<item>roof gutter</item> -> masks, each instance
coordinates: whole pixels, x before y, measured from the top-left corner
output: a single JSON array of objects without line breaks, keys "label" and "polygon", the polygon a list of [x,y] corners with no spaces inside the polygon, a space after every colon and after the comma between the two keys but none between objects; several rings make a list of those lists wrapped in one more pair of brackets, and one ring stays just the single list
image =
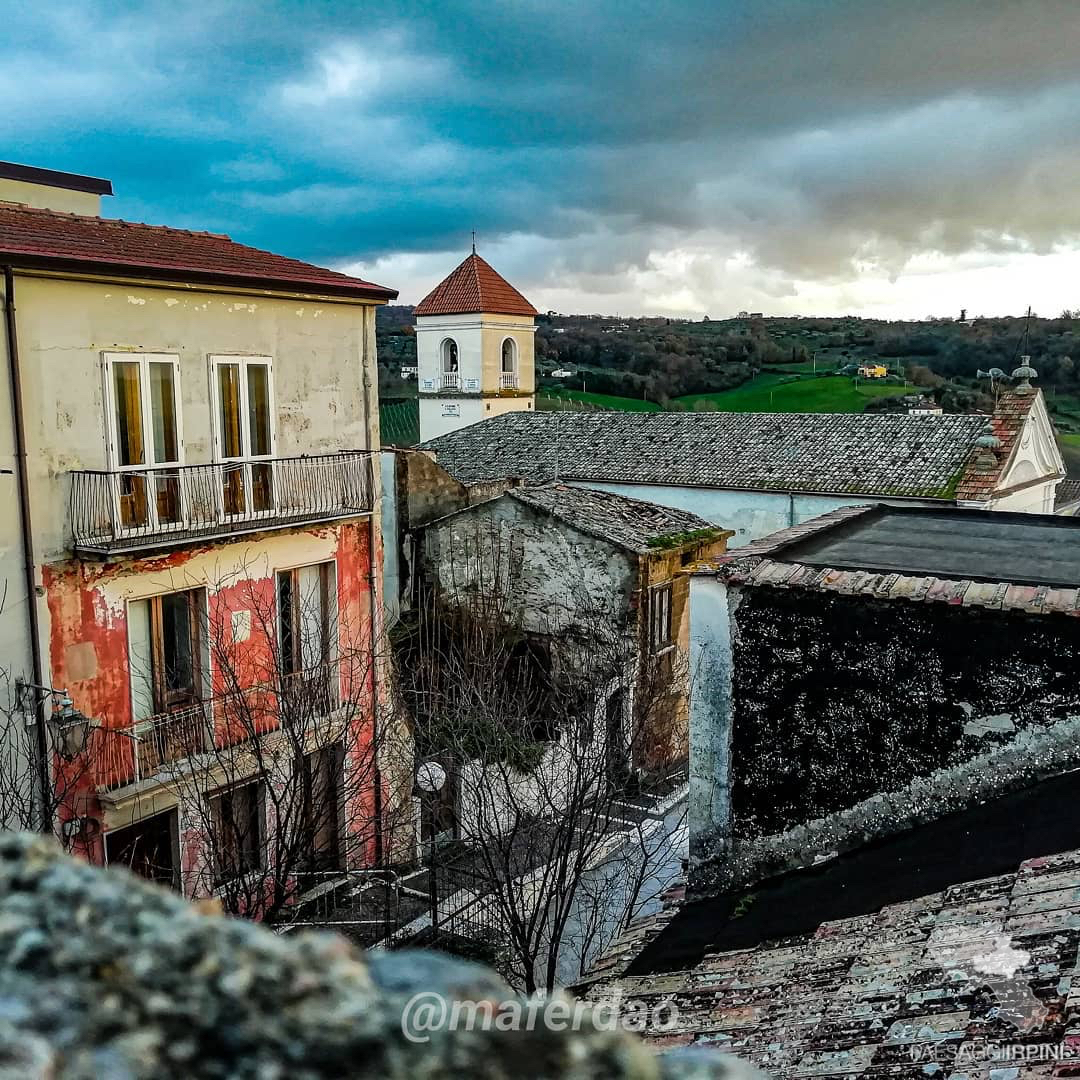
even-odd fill
[{"label": "roof gutter", "polygon": [[[27,599],[26,604],[33,682],[38,687],[45,685],[40,645],[40,629],[37,604],[38,594],[30,503],[26,440],[17,334],[14,276],[12,265],[5,265],[3,269],[4,291],[4,315],[6,350],[8,358],[15,445],[15,457],[25,585]],[[41,831],[51,832],[48,750],[45,722],[44,698],[34,691],[34,718],[36,737],[37,774],[41,801]]]},{"label": "roof gutter", "polygon": [[341,301],[386,303],[398,297],[397,290],[369,283],[358,285],[345,282],[315,282],[271,275],[251,274],[117,262],[104,259],[77,259],[27,253],[5,255],[17,266],[65,276],[109,277],[126,281],[143,279],[182,288],[187,284],[205,285],[262,292],[279,292],[295,296],[317,295]]}]

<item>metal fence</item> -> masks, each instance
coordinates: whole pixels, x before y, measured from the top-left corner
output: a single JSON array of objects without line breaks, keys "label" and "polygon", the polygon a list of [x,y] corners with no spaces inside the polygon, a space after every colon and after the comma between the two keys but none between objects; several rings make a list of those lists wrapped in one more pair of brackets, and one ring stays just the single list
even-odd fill
[{"label": "metal fence", "polygon": [[388,869],[331,870],[298,873],[293,875],[297,891],[295,903],[289,909],[290,920],[278,932],[325,927],[347,936],[358,943],[368,946],[377,944],[390,937],[400,924],[402,895],[400,879],[395,871]]}]

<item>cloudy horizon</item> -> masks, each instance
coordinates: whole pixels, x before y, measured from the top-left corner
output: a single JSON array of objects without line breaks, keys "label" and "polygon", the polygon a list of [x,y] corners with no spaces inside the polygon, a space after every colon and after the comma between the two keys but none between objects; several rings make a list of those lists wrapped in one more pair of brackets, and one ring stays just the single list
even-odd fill
[{"label": "cloudy horizon", "polygon": [[6,28],[0,47],[0,158],[112,178],[116,189],[105,215],[229,233],[234,239],[357,273],[400,290],[402,303],[414,303],[463,258],[475,229],[479,251],[542,310],[724,317],[742,308],[779,314],[909,317],[959,314],[1055,314],[1080,302],[1080,204],[1070,197],[1080,180],[1080,81],[1068,44],[1080,40],[1080,4],[1067,0],[1021,3],[993,0],[857,0],[651,5],[640,3],[387,4],[383,6],[223,3],[193,15],[166,4],[54,4],[35,9],[1,0]]}]

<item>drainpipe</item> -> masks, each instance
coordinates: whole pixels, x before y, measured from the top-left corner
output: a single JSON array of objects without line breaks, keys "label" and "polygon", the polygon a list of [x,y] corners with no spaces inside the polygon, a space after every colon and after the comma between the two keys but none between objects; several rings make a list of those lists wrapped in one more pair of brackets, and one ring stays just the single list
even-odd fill
[{"label": "drainpipe", "polygon": [[379,761],[382,726],[380,722],[380,678],[378,650],[381,644],[381,617],[376,554],[379,537],[376,522],[382,518],[375,503],[376,492],[381,492],[380,476],[381,460],[380,440],[371,438],[374,420],[377,428],[378,412],[377,383],[373,386],[372,369],[377,369],[377,363],[369,363],[369,358],[375,358],[375,313],[373,308],[364,308],[362,343],[362,377],[366,425],[369,445],[369,479],[373,505],[369,521],[369,580],[373,718],[373,762],[375,833],[374,837],[376,866],[382,866],[384,856],[382,772]]},{"label": "drainpipe", "polygon": [[[377,541],[376,516],[373,511],[369,519],[369,588],[371,625],[373,720],[373,763],[376,867],[382,866],[384,854],[382,772],[379,764],[381,727],[380,720],[380,689],[378,648],[381,632],[376,637],[376,631],[381,625],[377,587],[376,545]],[[374,455],[370,460],[373,473],[378,458]]]},{"label": "drainpipe", "polygon": [[[33,683],[39,687],[45,684],[40,647],[40,631],[37,604],[37,586],[30,505],[26,442],[18,348],[13,270],[9,264],[3,267],[6,347],[9,365],[15,444],[15,457],[24,570]],[[35,690],[34,715],[36,734],[37,770],[41,801],[41,832],[51,832],[52,824],[50,812],[48,750],[44,703],[39,691]]]}]

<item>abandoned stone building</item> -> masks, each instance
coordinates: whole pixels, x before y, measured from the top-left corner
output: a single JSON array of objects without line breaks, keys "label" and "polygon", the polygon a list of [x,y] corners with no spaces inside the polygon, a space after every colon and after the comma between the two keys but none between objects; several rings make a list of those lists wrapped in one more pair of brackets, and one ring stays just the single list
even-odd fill
[{"label": "abandoned stone building", "polygon": [[1000,392],[994,416],[944,415],[556,412],[505,415],[431,439],[423,444],[454,477],[465,484],[509,477],[540,481],[554,478],[686,510],[734,533],[733,548],[846,505],[882,500],[894,505],[949,506],[990,510],[1053,513],[1056,488],[1066,473],[1041,392],[1030,388],[1031,367],[1017,368],[1017,387]]},{"label": "abandoned stone building", "polygon": [[424,531],[423,562],[425,574],[441,594],[451,598],[489,589],[505,594],[508,613],[518,626],[539,639],[568,634],[576,624],[588,630],[599,619],[624,629],[637,646],[629,652],[627,670],[612,681],[605,724],[610,728],[624,726],[634,710],[638,687],[659,674],[664,683],[663,699],[651,701],[650,728],[641,740],[631,740],[611,731],[611,745],[632,747],[633,759],[622,766],[650,771],[678,764],[686,756],[688,708],[689,581],[682,568],[722,554],[729,534],[690,514],[616,495],[555,483],[520,487],[431,523]]}]

